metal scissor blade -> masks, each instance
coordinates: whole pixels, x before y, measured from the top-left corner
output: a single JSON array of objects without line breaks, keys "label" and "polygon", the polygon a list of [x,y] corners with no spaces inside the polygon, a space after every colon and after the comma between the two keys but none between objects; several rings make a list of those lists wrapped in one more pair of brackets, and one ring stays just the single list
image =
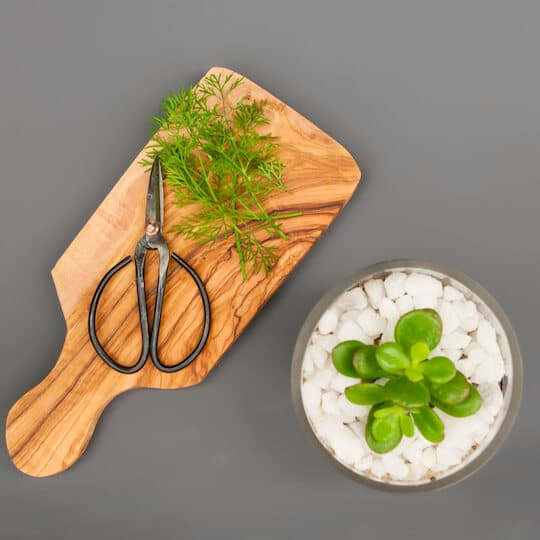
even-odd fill
[{"label": "metal scissor blade", "polygon": [[151,234],[162,230],[163,224],[163,182],[161,164],[159,158],[155,158],[151,170],[147,194],[146,219],[146,230]]}]

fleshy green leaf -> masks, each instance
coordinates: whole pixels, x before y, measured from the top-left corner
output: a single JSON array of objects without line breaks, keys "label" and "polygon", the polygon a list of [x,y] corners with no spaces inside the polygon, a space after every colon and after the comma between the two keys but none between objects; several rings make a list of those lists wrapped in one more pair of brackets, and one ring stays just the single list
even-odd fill
[{"label": "fleshy green leaf", "polygon": [[430,399],[430,395],[429,391],[423,382],[414,382],[404,375],[387,382],[385,386],[386,397],[396,403],[407,408],[420,407],[428,404]]},{"label": "fleshy green leaf", "polygon": [[434,410],[428,406],[424,406],[417,409],[411,410],[414,421],[419,430],[425,439],[437,443],[442,441],[444,437],[444,424]]},{"label": "fleshy green leaf", "polygon": [[367,422],[365,434],[367,445],[375,452],[381,454],[389,452],[398,445],[402,437],[401,427],[398,422],[398,431],[394,438],[385,442],[381,442],[376,440],[372,432],[372,428],[374,420],[374,413],[381,409],[390,407],[394,404],[390,402],[383,402],[383,403],[373,406],[370,411]]},{"label": "fleshy green leaf", "polygon": [[462,373],[456,370],[454,377],[446,383],[442,384],[431,383],[430,387],[432,396],[440,402],[446,405],[454,405],[463,402],[468,396],[470,392],[470,385]]},{"label": "fleshy green leaf", "polygon": [[352,362],[354,368],[359,376],[363,379],[377,379],[382,377],[386,377],[388,373],[384,371],[377,361],[376,356],[376,351],[377,347],[373,345],[369,345],[361,348],[354,352]]},{"label": "fleshy green leaf", "polygon": [[448,357],[438,356],[425,361],[419,367],[420,369],[429,380],[437,384],[443,384],[448,382],[453,379],[456,373],[456,369],[454,363]]},{"label": "fleshy green leaf", "polygon": [[401,346],[396,343],[388,342],[377,347],[376,352],[376,359],[381,368],[387,372],[392,374],[399,373],[410,366],[410,360],[409,358]]},{"label": "fleshy green leaf", "polygon": [[360,405],[370,405],[380,403],[386,399],[384,387],[380,385],[372,383],[361,383],[345,388],[345,395],[350,402]]},{"label": "fleshy green leaf", "polygon": [[480,408],[482,404],[482,399],[477,389],[473,385],[469,385],[469,393],[466,399],[459,403],[452,405],[448,405],[441,402],[434,398],[433,401],[434,405],[450,416],[459,417],[464,417],[469,416],[477,412]]},{"label": "fleshy green leaf", "polygon": [[410,352],[411,360],[417,364],[422,362],[428,358],[430,353],[430,349],[427,344],[421,341],[416,343],[411,346]]},{"label": "fleshy green leaf", "polygon": [[403,415],[400,415],[400,426],[403,433],[406,437],[412,437],[414,434],[414,424],[412,419],[409,415],[405,414],[401,414]]},{"label": "fleshy green leaf", "polygon": [[377,442],[387,442],[392,440],[399,434],[400,426],[399,415],[395,414],[391,414],[380,418],[374,418],[371,431],[372,431],[373,436]]},{"label": "fleshy green leaf", "polygon": [[440,340],[442,331],[442,320],[436,311],[432,309],[422,309],[418,310],[413,310],[403,315],[399,320],[395,329],[395,341],[400,344],[408,354],[416,343],[424,343],[431,351],[437,346]]},{"label": "fleshy green leaf", "polygon": [[405,374],[411,381],[416,382],[421,381],[424,377],[423,373],[417,368],[419,367],[410,367],[405,370]]},{"label": "fleshy green leaf", "polygon": [[332,353],[332,359],[334,366],[338,372],[346,376],[351,377],[358,378],[358,375],[353,366],[353,354],[357,351],[365,346],[362,342],[354,340],[349,340],[340,343],[333,348]]},{"label": "fleshy green leaf", "polygon": [[391,406],[384,408],[379,409],[375,412],[374,413],[374,417],[377,418],[382,418],[389,415],[401,412],[401,407],[400,407],[392,405]]}]

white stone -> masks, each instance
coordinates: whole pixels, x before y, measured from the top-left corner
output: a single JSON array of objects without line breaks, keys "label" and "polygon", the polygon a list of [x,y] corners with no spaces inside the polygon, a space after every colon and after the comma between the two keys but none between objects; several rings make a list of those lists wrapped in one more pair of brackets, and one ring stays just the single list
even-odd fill
[{"label": "white stone", "polygon": [[382,461],[388,473],[395,478],[402,479],[406,477],[409,471],[409,470],[403,459],[397,456],[389,454],[382,455]]},{"label": "white stone", "polygon": [[313,343],[312,345],[308,346],[306,355],[311,358],[314,364],[318,368],[323,368],[327,365],[327,361],[329,358],[328,352],[318,345]]},{"label": "white stone", "polygon": [[344,311],[340,317],[340,321],[352,320],[356,321],[356,320],[358,316],[361,312],[361,310],[347,310],[349,311]]},{"label": "white stone", "polygon": [[459,320],[459,324],[461,328],[467,332],[471,332],[477,328],[479,320],[479,315],[475,304],[471,301],[465,301],[461,302],[454,302],[453,304],[456,310]]},{"label": "white stone", "polygon": [[[359,421],[353,422],[349,424],[349,428],[356,434],[358,438],[364,442],[367,447],[367,443],[365,443],[365,434],[366,422],[361,420]],[[369,407],[367,407],[368,412],[369,411]],[[367,417],[367,412],[366,414],[366,419]]]},{"label": "white stone", "polygon": [[449,334],[442,336],[439,346],[444,349],[464,349],[470,344],[472,337],[460,330],[457,330]]},{"label": "white stone", "polygon": [[340,322],[337,329],[337,333],[338,341],[357,340],[361,341],[365,344],[370,344],[374,342],[369,335],[354,321],[350,320],[345,320],[347,321]]},{"label": "white stone", "polygon": [[371,467],[371,471],[373,475],[379,478],[382,478],[386,473],[386,468],[383,464],[381,458],[373,458],[372,464]]},{"label": "white stone", "polygon": [[480,320],[476,334],[476,338],[479,344],[487,351],[493,353],[500,353],[499,347],[497,341],[496,333],[494,328],[486,319]]},{"label": "white stone", "polygon": [[444,287],[443,292],[443,296],[444,300],[449,301],[458,301],[463,299],[464,295],[458,290],[452,286],[448,285]]},{"label": "white stone", "polygon": [[351,430],[344,426],[342,428],[333,433],[330,442],[337,457],[344,462],[351,465],[362,457],[364,453],[364,449],[357,438]]},{"label": "white stone", "polygon": [[413,296],[414,309],[437,309],[439,304],[438,298],[432,295],[425,294],[423,295],[417,295]]},{"label": "white stone", "polygon": [[361,312],[357,319],[357,323],[366,334],[371,337],[377,337],[381,335],[384,330],[386,326],[387,322],[384,318],[379,315],[371,308],[367,308]]},{"label": "white stone", "polygon": [[387,295],[390,299],[394,300],[404,295],[405,291],[405,284],[407,277],[406,273],[398,272],[392,272],[384,281],[384,285]]},{"label": "white stone", "polygon": [[416,440],[405,449],[403,453],[404,457],[411,463],[421,463],[422,455],[422,449],[420,443],[419,444]]},{"label": "white stone", "polygon": [[381,337],[381,343],[390,342],[390,341],[394,341],[395,337],[395,327],[397,323],[398,319],[397,318],[395,319],[389,319],[386,326],[384,331]]},{"label": "white stone", "polygon": [[436,450],[436,457],[438,464],[446,468],[459,464],[461,460],[459,453],[452,449],[447,448],[443,446],[439,446]]},{"label": "white stone", "polygon": [[359,382],[358,378],[354,378],[345,376],[340,373],[336,373],[330,382],[329,387],[342,395],[346,387],[353,385]]},{"label": "white stone", "polygon": [[457,330],[460,324],[460,318],[455,304],[449,302],[443,301],[438,311],[443,323],[443,327],[442,331],[443,335],[447,335],[451,334]]},{"label": "white stone", "polygon": [[498,382],[486,383],[478,385],[477,389],[482,398],[482,408],[488,411],[491,416],[495,416],[501,410],[504,399],[500,386]]},{"label": "white stone", "polygon": [[412,482],[416,482],[425,476],[427,472],[427,468],[423,464],[419,463],[412,463],[408,465],[409,472],[406,479]]},{"label": "white stone", "polygon": [[319,321],[318,328],[320,334],[329,334],[334,331],[337,325],[338,321],[338,314],[337,310],[333,309],[328,309],[323,315]]},{"label": "white stone", "polygon": [[340,416],[340,411],[337,402],[338,394],[332,391],[328,391],[323,393],[321,403],[322,410],[326,415]]},{"label": "white stone", "polygon": [[388,320],[393,319],[398,319],[400,315],[399,311],[394,302],[389,298],[383,298],[379,305],[379,312],[380,316]]},{"label": "white stone", "polygon": [[495,356],[490,356],[489,359],[477,366],[470,378],[472,382],[479,384],[482,383],[491,383],[500,381],[504,374],[505,373],[503,360]]},{"label": "white stone", "polygon": [[365,308],[368,304],[367,298],[364,292],[361,287],[356,287],[345,292],[340,296],[338,300],[338,304],[341,308],[346,309],[356,309],[360,310]]},{"label": "white stone", "polygon": [[437,298],[442,297],[442,285],[439,280],[429,275],[417,273],[412,273],[407,278],[405,285],[405,289],[408,294],[414,297],[430,296]]},{"label": "white stone", "polygon": [[[460,349],[441,349],[441,355],[444,356],[448,357],[450,359],[455,363],[463,356],[463,351]],[[435,356],[434,354],[430,356]]]},{"label": "white stone", "polygon": [[433,467],[436,462],[436,457],[435,448],[431,446],[424,449],[422,453],[421,463],[427,468],[429,469]]},{"label": "white stone", "polygon": [[309,379],[313,384],[324,390],[328,388],[331,380],[335,374],[335,370],[336,369],[332,370],[330,368],[318,369]]},{"label": "white stone", "polygon": [[317,345],[327,352],[330,353],[332,350],[340,341],[336,335],[330,334],[332,335],[317,335],[316,339],[314,339],[314,344]]},{"label": "white stone", "polygon": [[373,308],[377,309],[381,301],[385,296],[385,291],[382,279],[373,279],[368,281],[364,285],[364,289],[368,297],[370,303]]},{"label": "white stone", "polygon": [[370,406],[357,405],[352,403],[343,394],[338,397],[337,404],[339,408],[341,414],[346,422],[351,422],[358,418],[367,419],[368,413],[369,415]]},{"label": "white stone", "polygon": [[368,470],[372,467],[373,461],[373,455],[371,454],[365,454],[362,458],[354,463],[354,468],[361,472],[364,472]]},{"label": "white stone", "polygon": [[313,374],[315,368],[313,360],[311,355],[307,353],[307,350],[302,364],[302,372],[305,377],[308,377]]},{"label": "white stone", "polygon": [[308,380],[303,383],[301,391],[304,407],[308,412],[314,410],[320,406],[321,400],[321,389],[317,385],[312,382]]},{"label": "white stone", "polygon": [[465,357],[455,361],[456,369],[457,369],[462,372],[465,377],[470,378],[476,367],[476,365],[472,363],[469,359]]},{"label": "white stone", "polygon": [[412,296],[405,294],[397,299],[395,303],[398,309],[400,316],[414,309],[414,304]]}]

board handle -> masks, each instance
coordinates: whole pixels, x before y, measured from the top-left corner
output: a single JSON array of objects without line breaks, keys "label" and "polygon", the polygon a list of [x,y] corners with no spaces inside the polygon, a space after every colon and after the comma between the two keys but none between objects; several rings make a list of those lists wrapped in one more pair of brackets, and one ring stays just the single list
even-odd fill
[{"label": "board handle", "polygon": [[13,405],[8,414],[6,424],[6,442],[9,455],[17,468],[30,476],[41,477],[49,476],[62,472],[74,464],[84,452],[103,410],[113,398],[134,386],[133,379],[111,370],[97,356],[88,339],[81,341],[80,331],[72,331],[67,334],[62,351],[54,367],[40,383],[25,394]]}]

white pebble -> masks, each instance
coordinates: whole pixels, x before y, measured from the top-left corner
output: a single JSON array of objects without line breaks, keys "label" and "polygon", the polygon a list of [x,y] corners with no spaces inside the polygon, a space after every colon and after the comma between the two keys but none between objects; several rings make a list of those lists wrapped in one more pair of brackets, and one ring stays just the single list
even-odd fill
[{"label": "white pebble", "polygon": [[338,300],[338,305],[344,309],[356,309],[361,310],[368,306],[368,302],[365,294],[361,287],[356,287],[350,290],[349,290],[342,294]]},{"label": "white pebble", "polygon": [[449,302],[443,301],[438,311],[443,323],[443,327],[442,331],[443,335],[451,334],[457,330],[460,324],[460,319],[458,311],[456,308],[455,304]]},{"label": "white pebble", "polygon": [[452,333],[442,336],[439,346],[445,349],[464,349],[470,344],[472,337],[460,330],[457,330]]},{"label": "white pebble", "polygon": [[[446,357],[450,359],[455,363],[460,359],[462,358],[463,354],[463,353],[462,349],[441,349],[441,355]],[[436,355],[431,355],[434,356]]]},{"label": "white pebble", "polygon": [[333,434],[332,439],[329,441],[337,457],[346,463],[351,465],[362,457],[364,453],[364,448],[354,433],[346,427],[342,426],[341,430],[336,430]]},{"label": "white pebble", "polygon": [[479,384],[484,383],[498,382],[504,375],[504,364],[501,358],[493,356],[487,358],[487,360],[476,367],[470,378],[472,382]]},{"label": "white pebble", "polygon": [[386,326],[387,322],[384,318],[379,315],[371,308],[367,308],[361,312],[357,319],[357,323],[366,334],[371,337],[378,337],[384,330]]},{"label": "white pebble", "polygon": [[[365,436],[366,422],[364,421],[357,421],[349,424],[349,428],[364,442],[365,442]],[[367,410],[369,411],[370,406],[366,406]],[[367,412],[366,414],[366,420],[367,418]]]},{"label": "white pebble", "polygon": [[387,298],[383,298],[379,305],[379,312],[380,316],[386,319],[395,319],[399,318],[399,311],[394,303],[391,299]]},{"label": "white pebble", "polygon": [[400,315],[400,316],[414,309],[414,304],[413,299],[410,295],[406,294],[397,299],[395,303]]},{"label": "white pebble", "polygon": [[462,372],[465,377],[470,378],[476,366],[467,358],[465,357],[455,361],[456,369],[457,369]]},{"label": "white pebble", "polygon": [[438,464],[446,468],[459,464],[461,460],[459,454],[455,450],[447,448],[443,446],[439,446],[436,451],[436,457]]},{"label": "white pebble", "polygon": [[385,466],[387,472],[394,477],[398,479],[402,479],[406,477],[409,471],[407,466],[401,458],[397,456],[390,454],[385,454],[382,458],[383,465]]},{"label": "white pebble", "polygon": [[361,472],[364,472],[368,470],[372,467],[373,462],[373,458],[372,454],[366,454],[359,460],[354,463],[354,468]]},{"label": "white pebble", "polygon": [[356,321],[356,320],[358,316],[361,312],[361,310],[347,310],[349,311],[344,311],[340,317],[340,321],[352,320]]},{"label": "white pebble", "polygon": [[322,410],[326,415],[340,416],[340,411],[337,403],[338,393],[331,391],[322,393],[322,397],[321,404]]},{"label": "white pebble", "polygon": [[363,418],[367,419],[368,413],[369,415],[370,406],[366,406],[358,405],[351,403],[343,394],[338,397],[337,402],[340,411],[344,418],[344,422],[353,422],[357,418]]},{"label": "white pebble", "polygon": [[466,301],[462,302],[457,302],[453,303],[456,309],[459,320],[459,324],[464,331],[470,332],[476,329],[478,325],[479,319],[478,311],[474,302],[470,301]]},{"label": "white pebble", "polygon": [[384,281],[384,285],[387,295],[390,299],[394,300],[404,295],[405,291],[405,284],[407,277],[406,273],[398,272],[392,272]]},{"label": "white pebble", "polygon": [[437,309],[439,304],[438,298],[432,295],[426,294],[418,295],[413,296],[414,309]]},{"label": "white pebble", "polygon": [[329,356],[327,351],[322,348],[318,345],[312,343],[307,349],[306,355],[310,357],[317,368],[324,368],[326,365]]},{"label": "white pebble", "polygon": [[482,398],[482,408],[488,411],[491,416],[495,416],[501,409],[504,399],[500,386],[498,382],[486,383],[478,385],[478,391]]},{"label": "white pebble", "polygon": [[449,301],[457,301],[461,300],[465,297],[464,296],[460,291],[455,288],[451,286],[445,286],[443,292],[443,296],[444,300]]},{"label": "white pebble", "polygon": [[416,440],[405,449],[403,453],[404,457],[411,463],[420,463],[422,458],[422,449],[420,443],[419,444]]},{"label": "white pebble", "polygon": [[330,368],[318,369],[309,379],[313,384],[324,390],[328,388],[329,384],[335,373],[335,368],[333,371]]},{"label": "white pebble", "polygon": [[302,372],[305,377],[308,377],[314,373],[315,368],[313,360],[310,354],[309,355],[306,350],[306,352],[302,365]]},{"label": "white pebble", "polygon": [[442,285],[439,280],[427,275],[418,273],[412,273],[407,278],[405,285],[405,289],[408,294],[414,297],[417,296],[431,296],[438,298],[442,296]]},{"label": "white pebble", "polygon": [[393,342],[395,338],[394,334],[395,332],[395,327],[397,323],[398,319],[394,318],[395,319],[389,319],[386,326],[384,331],[381,337],[381,343],[389,342],[391,341]]},{"label": "white pebble", "polygon": [[306,381],[302,386],[302,398],[305,409],[309,412],[313,411],[319,407],[321,402],[321,389],[311,381]]},{"label": "white pebble", "polygon": [[337,310],[333,309],[328,309],[323,315],[319,321],[318,327],[319,333],[324,335],[329,334],[334,331],[337,325],[338,321],[338,314]]},{"label": "white pebble", "polygon": [[380,303],[385,296],[385,291],[382,279],[373,279],[368,281],[364,285],[364,289],[373,308],[377,309]]},{"label": "white pebble", "polygon": [[419,463],[412,463],[408,465],[409,472],[406,479],[410,481],[415,482],[419,480],[424,477],[427,472],[427,468],[423,464]]},{"label": "white pebble", "polygon": [[495,330],[491,324],[487,320],[483,319],[479,323],[478,328],[476,333],[476,337],[478,342],[486,351],[494,353],[500,353],[499,347],[497,343],[497,339]]},{"label": "white pebble", "polygon": [[346,387],[350,386],[359,382],[358,379],[353,378],[345,376],[340,373],[336,373],[329,383],[329,388],[341,394],[343,394]]},{"label": "white pebble", "polygon": [[379,478],[382,478],[386,473],[386,468],[383,464],[381,459],[379,458],[373,458],[372,464],[371,467],[371,471],[373,475]]},{"label": "white pebble", "polygon": [[314,340],[314,344],[315,344],[322,348],[326,352],[330,353],[332,350],[340,341],[337,336],[333,335],[327,335],[323,336],[319,334]]},{"label": "white pebble", "polygon": [[347,321],[340,322],[337,329],[337,336],[339,341],[358,340],[366,344],[371,344],[373,341],[355,321],[349,320],[345,320]]},{"label": "white pebble", "polygon": [[429,469],[433,467],[436,462],[436,456],[434,447],[430,446],[430,447],[425,448],[422,453],[422,456],[421,461],[424,466]]}]

